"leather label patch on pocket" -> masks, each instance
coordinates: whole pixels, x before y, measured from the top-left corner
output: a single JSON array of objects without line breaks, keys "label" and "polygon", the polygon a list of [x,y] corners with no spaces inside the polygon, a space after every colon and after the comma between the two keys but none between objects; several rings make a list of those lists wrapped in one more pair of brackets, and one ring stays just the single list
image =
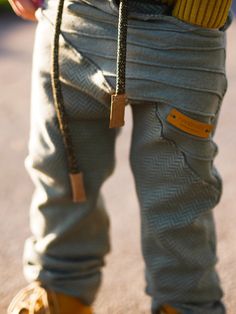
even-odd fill
[{"label": "leather label patch on pocket", "polygon": [[207,124],[194,119],[190,118],[182,113],[175,109],[172,109],[168,116],[167,115],[167,120],[170,124],[183,131],[189,134],[197,136],[203,138],[208,138],[213,128],[213,125]]}]

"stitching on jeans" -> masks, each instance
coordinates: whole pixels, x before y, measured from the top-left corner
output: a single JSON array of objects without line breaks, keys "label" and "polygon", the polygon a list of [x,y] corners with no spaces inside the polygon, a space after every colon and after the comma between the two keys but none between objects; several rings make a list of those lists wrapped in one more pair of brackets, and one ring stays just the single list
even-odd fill
[{"label": "stitching on jeans", "polygon": [[193,176],[199,180],[204,184],[212,188],[217,192],[218,196],[218,201],[219,201],[221,193],[221,183],[219,179],[215,175],[214,177],[216,178],[219,185],[219,188],[215,188],[217,187],[213,184],[207,181],[202,178],[198,174],[191,166],[188,162],[186,156],[186,155],[179,147],[176,143],[175,141],[165,137],[165,136],[163,133],[163,128],[164,130],[163,123],[163,122],[158,110],[158,106],[156,103],[156,108],[155,113],[157,118],[161,125],[161,135],[165,141],[172,143],[178,151],[182,156],[185,162]]}]

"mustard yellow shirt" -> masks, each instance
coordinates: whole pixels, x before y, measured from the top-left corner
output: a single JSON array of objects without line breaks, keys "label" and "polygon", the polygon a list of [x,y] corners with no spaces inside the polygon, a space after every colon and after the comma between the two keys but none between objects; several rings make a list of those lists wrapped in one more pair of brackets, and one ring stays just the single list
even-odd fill
[{"label": "mustard yellow shirt", "polygon": [[232,0],[160,0],[164,3],[169,5],[173,7],[172,15],[186,22],[208,28],[218,28],[222,27],[225,23],[228,15],[228,13],[232,4]]}]

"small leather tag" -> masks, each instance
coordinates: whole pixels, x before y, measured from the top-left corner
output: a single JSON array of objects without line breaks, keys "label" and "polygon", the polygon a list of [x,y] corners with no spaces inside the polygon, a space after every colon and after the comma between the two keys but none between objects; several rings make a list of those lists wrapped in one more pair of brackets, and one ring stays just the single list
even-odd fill
[{"label": "small leather tag", "polygon": [[167,120],[170,124],[183,131],[189,134],[197,136],[203,138],[208,138],[213,128],[213,125],[207,124],[194,119],[190,118],[182,113],[175,109],[172,109],[168,116],[167,115]]},{"label": "small leather tag", "polygon": [[124,121],[125,109],[126,99],[126,95],[124,94],[114,94],[113,96],[112,94],[111,104],[110,119],[110,123],[109,127],[112,128],[117,128],[123,126],[125,122]]},{"label": "small leather tag", "polygon": [[81,173],[77,173],[75,174],[70,174],[70,178],[72,190],[73,198],[73,202],[85,202],[86,200],[86,195],[84,187],[83,176],[83,174]]}]

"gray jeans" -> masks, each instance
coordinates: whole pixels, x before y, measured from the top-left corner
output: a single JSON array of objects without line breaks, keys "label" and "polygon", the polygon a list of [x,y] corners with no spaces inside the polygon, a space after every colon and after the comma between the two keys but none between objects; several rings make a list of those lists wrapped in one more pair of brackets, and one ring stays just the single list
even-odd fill
[{"label": "gray jeans", "polygon": [[[215,267],[217,259],[215,234],[212,210],[219,201],[221,194],[221,179],[212,163],[218,149],[212,138],[203,138],[190,134],[170,124],[167,119],[173,107],[189,118],[216,126],[221,103],[226,90],[225,63],[225,32],[200,28],[180,21],[164,12],[164,7],[147,5],[138,7],[134,4],[130,14],[128,33],[127,76],[127,93],[133,114],[133,130],[130,160],[141,210],[142,232],[142,247],[146,268],[147,293],[151,296],[153,313],[164,303],[169,303],[185,314],[224,314],[225,310],[221,301],[222,293]],[[38,23],[34,52],[32,91],[31,135],[26,165],[35,185],[35,191],[30,212],[32,235],[26,242],[24,257],[24,272],[28,281],[39,280],[56,291],[77,296],[88,305],[93,302],[101,280],[101,268],[104,264],[104,256],[109,250],[109,222],[99,188],[114,169],[114,146],[118,130],[109,129],[109,118],[110,96],[114,91],[116,63],[117,9],[115,2],[104,0],[66,2],[60,42],[61,79],[66,108],[69,118],[78,161],[85,178],[85,184],[88,200],[80,205],[72,203],[65,153],[58,125],[51,92],[50,65],[52,31],[57,1],[50,0],[44,10],[37,11]]]}]

